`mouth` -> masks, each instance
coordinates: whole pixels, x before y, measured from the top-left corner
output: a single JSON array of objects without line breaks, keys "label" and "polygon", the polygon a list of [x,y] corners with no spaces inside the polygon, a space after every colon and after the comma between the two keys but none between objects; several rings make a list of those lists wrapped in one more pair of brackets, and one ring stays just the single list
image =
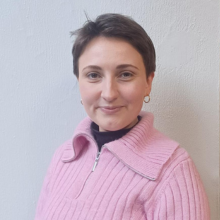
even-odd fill
[{"label": "mouth", "polygon": [[99,107],[101,111],[107,114],[113,114],[121,110],[123,106],[101,106]]}]

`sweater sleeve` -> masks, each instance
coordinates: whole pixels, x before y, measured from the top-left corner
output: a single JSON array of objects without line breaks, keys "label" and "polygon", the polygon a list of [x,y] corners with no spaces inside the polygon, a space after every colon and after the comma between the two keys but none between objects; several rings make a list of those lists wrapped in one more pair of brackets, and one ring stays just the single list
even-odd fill
[{"label": "sweater sleeve", "polygon": [[199,175],[191,159],[188,159],[181,163],[175,168],[170,176],[168,181],[156,204],[153,215],[153,220],[210,220],[210,217],[208,201]]}]

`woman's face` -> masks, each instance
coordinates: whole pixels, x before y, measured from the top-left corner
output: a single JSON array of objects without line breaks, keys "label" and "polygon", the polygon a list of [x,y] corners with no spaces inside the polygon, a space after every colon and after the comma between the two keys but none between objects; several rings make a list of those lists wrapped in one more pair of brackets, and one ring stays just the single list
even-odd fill
[{"label": "woman's face", "polygon": [[137,123],[137,117],[142,107],[144,97],[150,94],[152,81],[154,76],[154,72],[146,79],[145,67],[140,53],[131,45],[125,41],[116,38],[96,37],[86,47],[79,59],[79,76],[78,78],[80,91],[83,105],[89,117],[98,125],[100,131],[113,131],[131,127]]}]

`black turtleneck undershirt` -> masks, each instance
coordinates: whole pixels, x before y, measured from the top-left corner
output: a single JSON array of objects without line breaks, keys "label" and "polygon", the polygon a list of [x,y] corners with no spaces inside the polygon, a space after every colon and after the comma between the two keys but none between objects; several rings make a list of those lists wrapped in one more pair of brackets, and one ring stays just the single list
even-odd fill
[{"label": "black turtleneck undershirt", "polygon": [[[115,131],[100,132],[99,130],[99,126],[96,123],[92,122],[91,125],[91,132],[98,146],[100,152],[102,147],[102,146],[107,143],[118,139],[120,138],[129,132],[135,125],[133,127],[126,129],[122,129]],[[138,123],[141,119],[141,116],[138,116]]]}]

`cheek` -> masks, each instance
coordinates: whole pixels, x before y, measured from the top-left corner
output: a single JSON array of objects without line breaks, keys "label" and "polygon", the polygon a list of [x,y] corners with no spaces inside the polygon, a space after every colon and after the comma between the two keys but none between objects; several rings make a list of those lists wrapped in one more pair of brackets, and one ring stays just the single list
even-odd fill
[{"label": "cheek", "polygon": [[98,96],[96,90],[90,86],[86,85],[82,83],[82,84],[79,85],[80,94],[83,101],[83,105],[86,107],[88,107],[92,105],[93,104],[95,104],[95,102],[98,98]]},{"label": "cheek", "polygon": [[137,106],[142,106],[143,101],[145,92],[144,87],[140,86],[136,86],[133,88],[131,88],[125,91],[124,96],[128,102]]}]

